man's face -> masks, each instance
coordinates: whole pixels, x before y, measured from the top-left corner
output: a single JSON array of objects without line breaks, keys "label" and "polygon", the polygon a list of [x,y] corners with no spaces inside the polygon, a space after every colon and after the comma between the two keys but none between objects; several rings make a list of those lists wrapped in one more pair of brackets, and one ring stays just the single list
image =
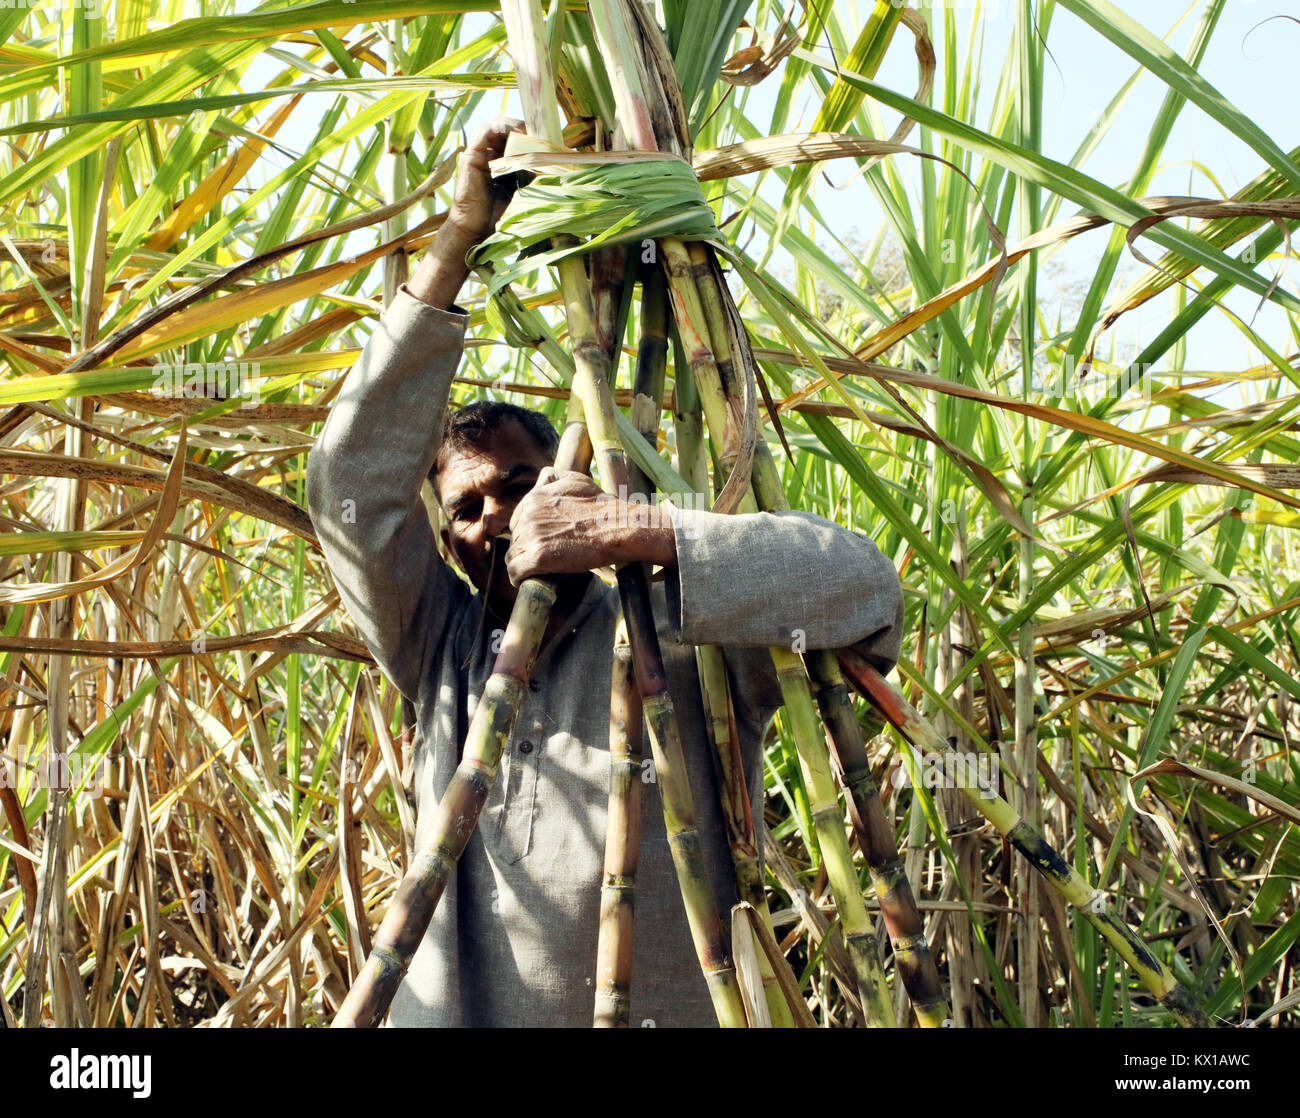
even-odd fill
[{"label": "man's face", "polygon": [[504,560],[505,542],[500,543],[494,569],[492,558],[493,541],[508,529],[516,505],[533,487],[541,469],[551,464],[547,455],[522,426],[512,420],[485,438],[481,445],[471,445],[450,453],[438,474],[437,487],[444,516],[442,539],[473,585],[500,603],[513,603],[518,593],[506,575]]}]

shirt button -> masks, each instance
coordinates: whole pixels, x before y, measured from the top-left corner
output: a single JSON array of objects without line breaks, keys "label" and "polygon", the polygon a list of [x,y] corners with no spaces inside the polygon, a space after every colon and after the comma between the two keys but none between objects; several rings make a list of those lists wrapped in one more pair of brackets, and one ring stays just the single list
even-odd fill
[{"label": "shirt button", "polygon": [[519,752],[523,754],[527,754],[531,753],[534,747],[533,742],[526,740],[519,744]]},{"label": "shirt button", "polygon": [[535,679],[530,679],[528,685],[531,692],[537,693],[540,689],[540,683]]}]

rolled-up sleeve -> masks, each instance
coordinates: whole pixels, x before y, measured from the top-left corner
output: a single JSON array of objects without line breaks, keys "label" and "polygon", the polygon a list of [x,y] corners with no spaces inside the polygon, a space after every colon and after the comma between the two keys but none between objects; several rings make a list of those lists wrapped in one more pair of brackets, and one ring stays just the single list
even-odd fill
[{"label": "rolled-up sleeve", "polygon": [[812,514],[799,511],[727,515],[671,507],[678,562],[674,597],[677,601],[676,631],[684,643],[750,647],[780,645],[797,648],[836,648],[852,646],[884,673],[892,669],[900,654],[904,604],[896,568],[869,539]]}]

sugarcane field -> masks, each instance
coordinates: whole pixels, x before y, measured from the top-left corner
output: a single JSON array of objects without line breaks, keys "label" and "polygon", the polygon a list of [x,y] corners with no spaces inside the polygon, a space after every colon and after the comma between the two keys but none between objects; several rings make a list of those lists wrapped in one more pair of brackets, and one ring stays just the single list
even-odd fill
[{"label": "sugarcane field", "polygon": [[28,1070],[37,1089],[108,1088],[135,1099],[173,1097],[140,1031],[282,1028],[784,1028],[1030,1030],[1131,1038],[1080,1070],[1103,1092],[1241,1093],[1286,1070],[1248,1047],[1300,1022],[1300,270],[1300,150],[1290,85],[1300,12],[1276,0],[0,0],[0,1026],[50,1033]]}]

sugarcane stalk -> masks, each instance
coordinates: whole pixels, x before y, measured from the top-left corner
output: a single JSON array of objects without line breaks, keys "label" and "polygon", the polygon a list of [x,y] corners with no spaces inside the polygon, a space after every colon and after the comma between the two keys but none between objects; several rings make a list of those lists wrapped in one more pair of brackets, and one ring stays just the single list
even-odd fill
[{"label": "sugarcane stalk", "polygon": [[611,385],[616,383],[619,352],[625,325],[624,302],[631,298],[630,286],[635,273],[629,274],[629,253],[627,245],[614,245],[598,249],[588,254],[588,271],[598,337],[608,356]]},{"label": "sugarcane stalk", "polygon": [[[588,11],[607,71],[624,135],[633,150],[681,152],[677,137],[665,124],[658,132],[653,121],[668,122],[672,115],[665,107],[650,102],[647,89],[666,100],[663,88],[646,71],[640,42],[625,0],[589,0]],[[686,245],[677,237],[663,237],[656,242],[669,285],[675,322],[708,427],[719,434],[734,460],[741,413],[728,417],[729,404],[717,375],[703,311]]]},{"label": "sugarcane stalk", "polygon": [[[722,651],[715,646],[702,644],[695,649],[706,727],[716,763],[721,813],[736,876],[740,902],[749,905],[771,935],[771,915],[764,885],[734,711]],[[783,955],[776,964],[767,953],[759,953],[758,965],[772,1026],[778,1028],[795,1027],[797,1008],[788,1001],[788,988],[794,977]]]},{"label": "sugarcane stalk", "polygon": [[685,351],[674,323],[672,334],[674,353],[674,405],[673,420],[678,474],[694,492],[705,493],[709,486],[709,472],[703,430],[703,418],[699,395],[686,368]]},{"label": "sugarcane stalk", "polygon": [[641,827],[642,711],[625,623],[619,620],[614,649],[610,725],[610,783],[597,956],[594,1026],[599,1027],[628,1027],[630,1013],[630,993],[633,956],[635,879],[638,865]]},{"label": "sugarcane stalk", "polygon": [[[658,269],[652,269],[645,275],[642,290],[641,325],[629,418],[650,446],[657,448],[667,360],[667,291],[664,277]],[[652,483],[639,467],[632,463],[629,467],[629,489],[633,493],[647,498],[653,489]]]},{"label": "sugarcane stalk", "polygon": [[[1047,842],[1041,833],[1018,815],[1005,799],[973,785],[961,789],[973,805],[1022,853],[1061,897],[1081,912],[1113,946],[1143,984],[1184,1027],[1208,1028],[1210,1023],[1203,1010],[1169,970],[1114,911],[1102,893],[1095,888]],[[846,677],[912,745],[923,752],[940,755],[957,752],[868,661],[852,650],[838,650],[837,657]]]},{"label": "sugarcane stalk", "polygon": [[[695,648],[706,726],[714,751],[723,819],[741,898],[750,902],[770,924],[770,916],[763,888],[746,788],[723,661],[719,650],[708,645]],[[663,271],[652,267],[645,278],[643,287],[642,326],[633,392],[632,419],[642,437],[652,446],[657,445],[665,375],[667,344],[667,284]],[[757,959],[770,1021],[777,1027],[793,1027],[794,1016],[768,957],[760,954]],[[653,486],[640,470],[633,470],[630,480],[633,499],[649,499]]]},{"label": "sugarcane stalk", "polygon": [[669,285],[676,328],[686,356],[686,370],[698,395],[708,433],[724,476],[729,475],[729,464],[734,462],[738,454],[740,423],[740,414],[731,412],[716,364],[714,351],[709,340],[707,322],[696,284],[688,250],[682,242],[673,238],[663,238],[658,243]]},{"label": "sugarcane stalk", "polygon": [[501,754],[512,728],[556,598],[555,586],[547,579],[528,579],[521,583],[499,653],[468,730],[463,756],[437,807],[430,842],[418,852],[397,890],[374,939],[372,950],[332,1023],[332,1027],[375,1027],[381,1022],[423,938],[450,876],[473,832],[499,766]]},{"label": "sugarcane stalk", "polygon": [[666,832],[696,952],[720,1022],[723,1027],[745,1027],[746,1019],[734,970],[727,950],[696,822],[694,807],[681,742],[649,605],[648,585],[642,565],[632,564],[619,569],[619,588],[624,615],[627,620],[638,689],[641,696],[662,803]]},{"label": "sugarcane stalk", "polygon": [[[717,766],[721,810],[741,900],[749,903],[770,929],[771,916],[763,884],[731,699],[721,650],[713,646],[697,646],[696,657],[706,724]],[[650,444],[656,446],[663,385],[663,367],[666,354],[667,270],[652,269],[643,289],[643,327],[633,405],[633,421]],[[768,955],[760,953],[757,962],[770,1018],[774,1027],[793,1027],[796,1018]],[[678,280],[673,297],[686,300],[699,317],[703,313],[691,288],[692,277],[682,242],[671,242]],[[722,467],[729,474],[740,445],[737,419],[724,412],[730,433],[729,451]],[[687,320],[687,332],[692,338],[691,356],[707,365],[714,355]],[[700,397],[688,370],[678,378],[678,385],[689,385],[696,404]],[[649,496],[647,479],[635,492]],[[694,413],[698,425],[699,408]]]},{"label": "sugarcane stalk", "polygon": [[[951,1014],[909,882],[871,775],[861,730],[833,654],[827,650],[809,650],[803,660],[812,679],[828,737],[841,762],[855,817],[854,821],[893,948],[900,977],[922,1027],[941,1027]],[[725,359],[720,352],[716,363],[730,396],[738,396],[738,366],[747,359],[743,339],[725,305],[725,288],[704,246],[693,244],[690,248],[714,346],[729,351]],[[767,444],[760,442],[755,451],[751,480],[758,508],[775,513],[790,508]]]},{"label": "sugarcane stalk", "polygon": [[[724,662],[720,651],[715,646],[696,646],[696,656],[707,730],[718,762],[722,813],[737,874],[740,898],[763,912],[766,907],[738,744],[732,729],[733,718]],[[646,278],[643,297],[642,336],[639,348],[632,417],[640,433],[652,445],[656,444],[662,401],[666,355],[667,284],[661,269],[653,269]],[[648,499],[652,486],[638,469],[631,476],[632,494]]]},{"label": "sugarcane stalk", "polygon": [[864,737],[833,651],[821,649],[804,652],[804,662],[814,686],[816,698],[853,807],[853,821],[871,876],[882,917],[891,940],[896,967],[921,1027],[941,1027],[952,1016],[917,905],[871,772]]},{"label": "sugarcane stalk", "polygon": [[[744,1028],[746,1020],[700,842],[678,727],[650,606],[648,581],[642,563],[622,565],[616,573],[637,681],[663,803],[666,831],[696,950],[721,1025]],[[584,408],[604,490],[626,497],[628,472],[613,416],[614,404],[607,380],[594,384],[597,410],[594,414],[584,397]],[[572,336],[587,314],[581,263],[572,258],[561,263],[561,278]]]},{"label": "sugarcane stalk", "polygon": [[828,751],[822,738],[802,661],[794,651],[778,646],[771,649],[799,759],[816,836],[852,961],[865,1017],[871,1027],[896,1027],[896,1017],[881,964],[877,944],[843,825],[843,812],[830,768]]},{"label": "sugarcane stalk", "polygon": [[[904,867],[871,775],[862,734],[833,654],[828,650],[809,650],[803,659],[816,688],[818,704],[830,740],[840,758],[857,818],[855,822],[892,945],[899,975],[922,1027],[941,1027],[951,1014]],[[727,313],[725,289],[704,245],[692,244],[689,249],[717,357],[716,364],[727,394],[734,399],[739,396],[738,365],[747,358],[740,348],[745,344]],[[765,443],[760,441],[755,450],[751,479],[758,509],[771,512],[785,511],[790,507],[774,461]]]},{"label": "sugarcane stalk", "polygon": [[[813,809],[814,824],[851,958],[866,1020],[874,1027],[895,1027],[896,1021],[870,917],[866,909],[843,827],[838,797],[834,787],[826,744],[818,729],[808,680],[797,654],[781,645],[770,648]],[[706,250],[698,243],[686,247],[695,299],[688,297],[682,302],[703,317],[699,343],[709,351],[709,359],[693,362],[692,369],[708,379],[702,398],[713,392],[725,401],[724,429],[736,431],[740,412],[739,387],[732,345],[728,342],[721,291],[712,281]],[[738,436],[717,438],[718,426],[709,425],[724,481],[734,460]],[[750,495],[741,510],[755,507]],[[766,449],[760,441],[755,458]]]},{"label": "sugarcane stalk", "polygon": [[[745,911],[750,919],[750,926],[760,949],[760,974],[763,970],[763,959],[767,960],[767,970],[771,971],[780,989],[782,1003],[791,1014],[790,1027],[809,1028],[816,1027],[816,1023],[808,1009],[792,971],[774,936],[770,926],[770,917],[763,917],[743,900],[733,908],[733,920],[736,911]],[[773,996],[767,992],[767,1000],[770,1012],[773,1003]],[[779,1022],[773,1016],[773,1027],[785,1027]]]},{"label": "sugarcane stalk", "polygon": [[[667,237],[658,241],[671,291],[678,332],[687,355],[689,372],[699,393],[722,478],[728,478],[740,453],[743,408],[738,391],[730,394],[718,361],[732,352],[722,338],[720,294],[709,284],[702,284],[700,265],[709,263],[701,245],[686,246],[680,239]],[[620,0],[590,0],[588,7],[603,57],[617,59],[609,71],[620,122],[632,147],[656,151],[664,141],[671,150],[673,137],[656,135],[643,68],[637,65],[641,53],[633,31],[630,9]],[[896,1023],[876,945],[842,827],[837,823],[838,843],[828,834],[824,840],[823,851],[851,950],[868,1022],[891,1027]],[[787,703],[798,703],[800,714],[792,718],[799,755],[810,778],[830,774],[828,753],[816,725],[811,696],[801,663],[786,648],[771,650]],[[832,781],[830,796],[838,804]],[[851,880],[850,894],[841,895]],[[709,324],[715,319],[716,337]],[[729,379],[735,385],[734,369]]]},{"label": "sugarcane stalk", "polygon": [[[613,661],[610,726],[610,782],[598,944],[594,1025],[598,1027],[625,1027],[629,1025],[636,868],[638,864],[641,821],[642,710],[625,623],[621,618],[617,627]],[[658,285],[658,299],[650,287],[643,294],[641,335],[634,383],[633,422],[642,436],[649,435],[654,446],[663,385],[667,340],[664,334],[662,285]],[[648,496],[650,487],[647,477],[635,466],[629,468],[629,482],[633,491]],[[593,271],[593,291],[598,283]]]},{"label": "sugarcane stalk", "polygon": [[[853,960],[867,1023],[891,1028],[897,1022],[887,991],[879,950],[852,863],[831,773],[827,743],[817,728],[809,682],[797,653],[781,645],[771,648],[810,798],[821,802],[820,809],[814,808],[814,825]],[[740,406],[740,380],[745,362],[740,334],[731,326],[729,298],[706,247],[697,243],[687,246],[721,389],[729,404],[729,416]],[[767,445],[760,440],[755,449],[751,486],[755,506],[766,511],[782,511],[789,508]],[[949,1016],[935,973],[934,983],[943,1012],[937,1023]],[[829,786],[813,788],[823,777],[832,779]],[[913,950],[912,940],[903,942],[903,951]],[[833,825],[834,835],[823,833]],[[817,810],[823,813],[819,824]]]},{"label": "sugarcane stalk", "polygon": [[[699,645],[695,650],[707,734],[712,745],[718,779],[721,814],[736,875],[737,887],[741,902],[749,904],[771,934],[771,915],[764,885],[734,711],[722,650],[713,645]],[[759,954],[758,966],[773,1027],[794,1027],[802,1004],[796,1006],[788,1001],[789,980],[794,980],[790,969],[783,955],[777,964],[769,954]]]},{"label": "sugarcane stalk", "polygon": [[696,654],[707,732],[713,745],[718,768],[722,815],[736,871],[739,898],[761,912],[766,908],[766,904],[738,740],[734,732],[734,718],[723,656],[717,646],[696,646]]},{"label": "sugarcane stalk", "polygon": [[[746,1020],[700,842],[677,724],[649,602],[649,589],[643,564],[631,563],[618,568],[617,579],[665,814],[666,831],[697,954],[719,1021],[725,1027],[745,1027]],[[603,489],[616,496],[627,491],[627,463],[618,436],[612,392],[606,376],[609,356],[601,348],[592,298],[582,259],[570,255],[559,262],[558,271],[575,361],[574,391],[580,396]],[[558,145],[563,139],[555,96],[555,83],[544,35],[539,0],[506,0],[502,8],[528,126],[532,135]]]}]

